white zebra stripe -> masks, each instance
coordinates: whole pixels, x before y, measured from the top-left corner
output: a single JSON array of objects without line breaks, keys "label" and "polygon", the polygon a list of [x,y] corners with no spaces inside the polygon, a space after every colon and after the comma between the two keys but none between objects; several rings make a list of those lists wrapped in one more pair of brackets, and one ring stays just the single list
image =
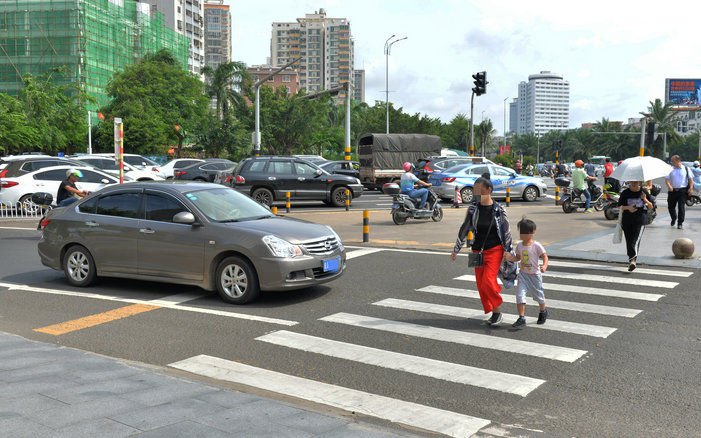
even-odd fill
[{"label": "white zebra stripe", "polygon": [[[473,319],[485,319],[485,315],[482,310],[472,309],[421,302],[389,298],[373,303],[373,305],[408,310]],[[548,318],[546,324],[530,324],[527,326],[536,328],[563,332],[594,337],[605,338],[616,331],[616,328],[557,320]],[[516,320],[518,315],[502,313],[502,317],[506,320]]]},{"label": "white zebra stripe", "polygon": [[374,248],[362,248],[364,249],[353,250],[355,251],[346,252],[346,260],[351,259],[357,257],[366,255],[382,251],[382,249]]},{"label": "white zebra stripe", "polygon": [[419,337],[495,350],[502,351],[567,362],[574,362],[586,353],[586,351],[564,347],[550,345],[466,332],[382,319],[366,316],[343,313],[339,313],[320,318],[323,321],[332,322]]},{"label": "white zebra stripe", "polygon": [[[584,303],[556,300],[546,298],[546,303],[547,307],[587,313],[592,313],[633,318],[643,310],[637,309],[598,305],[586,303]],[[479,294],[477,291],[455,288],[435,286],[427,286],[416,291],[423,292],[438,293],[446,295],[459,296],[469,298],[479,298]],[[516,296],[503,293],[501,295],[505,303],[516,303]],[[456,278],[463,281],[467,275]]]},{"label": "white zebra stripe", "polygon": [[[593,270],[599,270],[619,272],[623,274],[628,274],[627,266],[619,265],[603,265],[580,263],[571,262],[559,260],[555,260],[549,259],[548,266],[566,267]],[[693,272],[662,269],[653,269],[637,267],[634,274],[646,274],[662,276],[679,277],[687,278],[693,274]]]},{"label": "white zebra stripe", "polygon": [[233,382],[305,400],[402,424],[453,437],[470,437],[491,422],[488,420],[369,393],[276,372],[206,355],[199,355],[168,365],[174,368],[219,380]]},{"label": "white zebra stripe", "polygon": [[394,352],[379,349],[281,330],[255,338],[258,340],[290,348],[358,362],[453,382],[475,386],[523,396],[524,397],[546,381],[543,380],[478,368]]}]

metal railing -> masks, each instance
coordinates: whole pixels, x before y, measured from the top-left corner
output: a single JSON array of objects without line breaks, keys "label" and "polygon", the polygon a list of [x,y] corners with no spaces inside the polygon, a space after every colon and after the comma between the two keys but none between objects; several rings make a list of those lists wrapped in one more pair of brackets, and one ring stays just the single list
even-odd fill
[{"label": "metal railing", "polygon": [[0,220],[5,219],[38,219],[42,217],[44,213],[53,208],[50,206],[41,206],[30,202],[10,204],[0,203]]}]

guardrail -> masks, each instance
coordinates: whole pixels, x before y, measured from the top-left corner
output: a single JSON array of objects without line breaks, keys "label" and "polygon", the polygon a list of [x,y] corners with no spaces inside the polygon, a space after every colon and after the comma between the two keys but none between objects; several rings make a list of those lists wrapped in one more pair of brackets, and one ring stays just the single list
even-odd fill
[{"label": "guardrail", "polygon": [[0,202],[0,219],[38,219],[42,217],[45,211],[52,209],[52,206],[42,206],[29,202],[25,203],[7,204]]}]

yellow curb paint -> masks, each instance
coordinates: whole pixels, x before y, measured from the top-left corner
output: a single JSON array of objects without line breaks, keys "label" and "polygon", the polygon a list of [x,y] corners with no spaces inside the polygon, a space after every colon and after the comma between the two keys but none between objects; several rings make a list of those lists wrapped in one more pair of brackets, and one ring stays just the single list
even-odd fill
[{"label": "yellow curb paint", "polygon": [[58,336],[67,333],[98,325],[142,313],[161,308],[162,307],[143,304],[134,304],[109,311],[69,321],[36,329],[32,331],[45,333]]},{"label": "yellow curb paint", "polygon": [[455,243],[433,243],[432,246],[439,246],[450,247],[454,247]]}]

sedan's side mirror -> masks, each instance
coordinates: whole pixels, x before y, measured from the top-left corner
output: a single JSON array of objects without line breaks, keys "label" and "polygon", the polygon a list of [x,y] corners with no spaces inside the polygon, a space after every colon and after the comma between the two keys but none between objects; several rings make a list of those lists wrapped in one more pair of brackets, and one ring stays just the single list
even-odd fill
[{"label": "sedan's side mirror", "polygon": [[111,182],[108,179],[104,178],[101,181],[101,183],[105,184],[109,184]]},{"label": "sedan's side mirror", "polygon": [[323,174],[323,171],[319,169],[318,168],[315,172],[315,175],[319,176]]},{"label": "sedan's side mirror", "polygon": [[184,211],[174,214],[173,221],[175,223],[191,225],[195,224],[196,220],[195,216],[190,212]]}]

